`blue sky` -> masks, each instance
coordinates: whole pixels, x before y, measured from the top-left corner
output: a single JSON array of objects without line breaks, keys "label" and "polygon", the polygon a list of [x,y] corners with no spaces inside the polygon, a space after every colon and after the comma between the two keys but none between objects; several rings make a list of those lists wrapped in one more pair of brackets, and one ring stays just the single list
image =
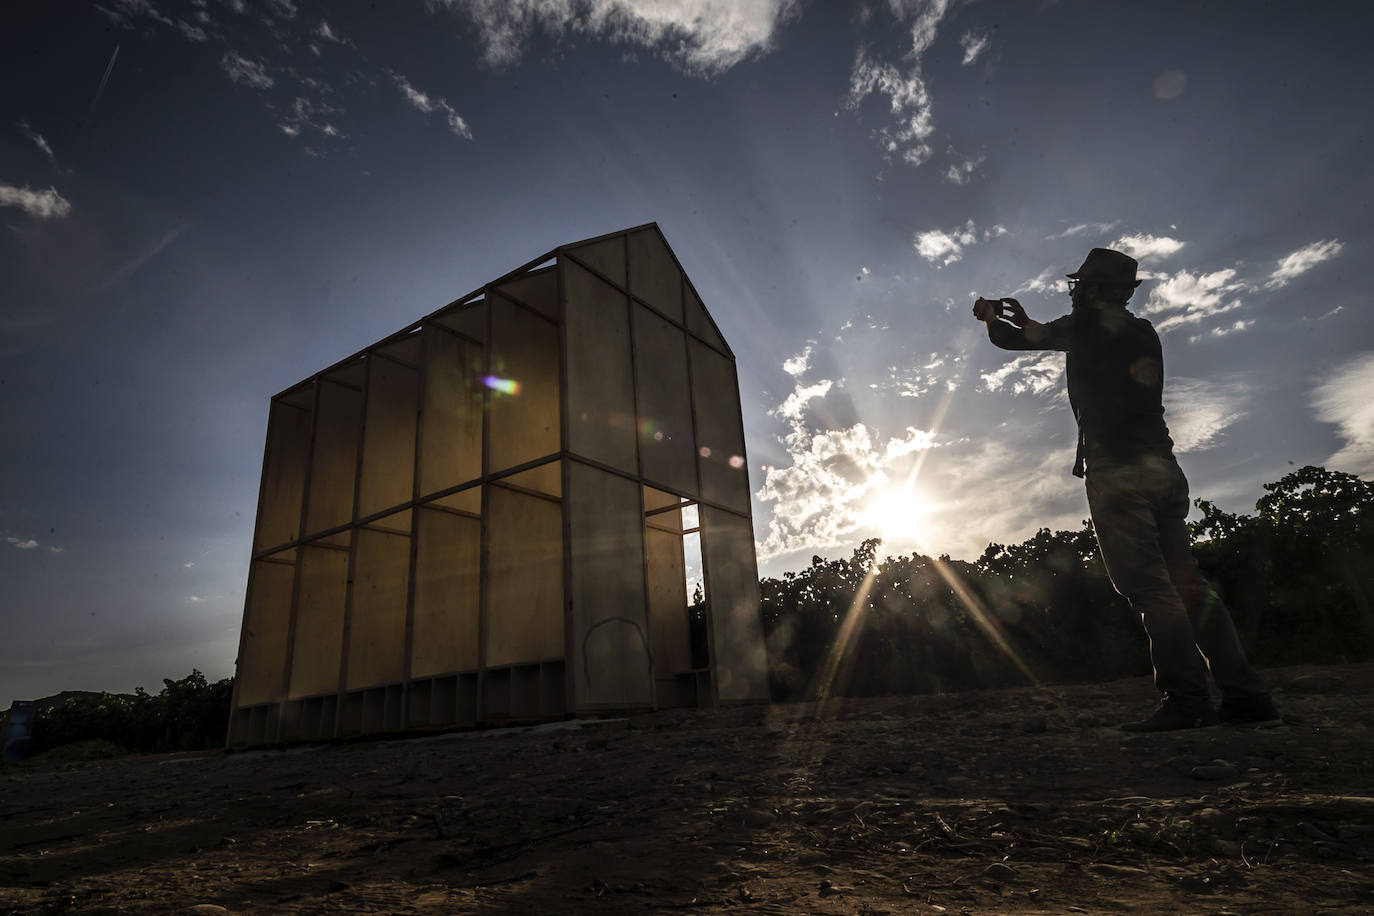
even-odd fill
[{"label": "blue sky", "polygon": [[0,414],[5,432],[0,488],[1,702],[69,689],[153,689],[197,666],[214,678],[232,673],[270,395],[558,244],[657,220],[738,356],[761,572],[775,575],[882,534],[891,548],[975,558],[989,541],[1018,541],[1041,527],[1076,527],[1088,513],[1080,482],[1069,476],[1075,428],[1062,391],[1062,357],[998,352],[968,314],[974,295],[1015,295],[1039,319],[1068,309],[1058,281],[1099,244],[1135,253],[1147,278],[1131,305],[1162,331],[1169,422],[1196,495],[1248,512],[1266,482],[1308,462],[1374,475],[1374,342],[1363,284],[1371,238],[1369,11],[1349,4],[1112,2],[714,2],[710,0],[536,0],[313,4],[294,0],[113,0],[95,5],[12,2],[0,15]]}]

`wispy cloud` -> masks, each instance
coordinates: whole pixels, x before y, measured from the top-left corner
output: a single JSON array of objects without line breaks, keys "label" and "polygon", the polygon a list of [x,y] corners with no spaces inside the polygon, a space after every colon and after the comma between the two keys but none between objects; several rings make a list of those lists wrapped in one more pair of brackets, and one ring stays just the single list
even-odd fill
[{"label": "wispy cloud", "polygon": [[[916,234],[913,240],[913,247],[916,253],[924,259],[941,267],[960,261],[966,248],[975,244],[979,241],[980,234],[971,218],[964,225],[948,230],[930,230]],[[1010,234],[1004,225],[997,224],[982,230],[981,237],[984,241]]]},{"label": "wispy cloud", "polygon": [[[30,537],[23,537],[7,536],[4,541],[16,549],[23,551],[28,551],[37,549],[42,546],[38,540]],[[65,551],[64,547],[52,545],[46,548],[47,552],[56,553],[61,553]]]},{"label": "wispy cloud", "polygon": [[1212,328],[1207,333],[1196,334],[1189,337],[1189,343],[1196,343],[1201,340],[1213,338],[1219,338],[1246,331],[1255,325],[1255,319],[1238,319],[1228,325],[1223,325]]},{"label": "wispy cloud", "polygon": [[274,79],[268,74],[264,63],[246,58],[231,49],[223,55],[220,62],[223,70],[234,83],[261,90],[270,89],[274,84]]},{"label": "wispy cloud", "polygon": [[126,281],[146,264],[158,255],[191,227],[191,223],[184,223],[169,230],[121,266],[102,284],[102,288],[108,289]]},{"label": "wispy cloud", "polygon": [[424,113],[440,113],[445,119],[452,133],[460,137],[471,140],[473,136],[467,123],[444,98],[436,95],[430,95],[415,88],[404,75],[392,71],[391,76],[401,93],[412,106]]},{"label": "wispy cloud", "polygon": [[960,39],[960,44],[965,53],[961,63],[965,66],[972,64],[986,51],[990,43],[986,33],[976,33],[968,30]]},{"label": "wispy cloud", "polygon": [[353,42],[339,33],[325,20],[321,19],[319,23],[311,33],[314,36],[323,40],[343,46],[349,47],[353,46]]},{"label": "wispy cloud", "polygon": [[[98,4],[94,7],[110,20],[126,28],[133,29],[135,20],[144,19],[158,23],[179,33],[190,42],[199,43],[207,42],[210,37],[205,28],[212,20],[203,3],[196,4],[197,8],[190,18],[174,18],[160,10],[149,0],[107,0],[108,6]],[[181,4],[172,4],[182,13]]]},{"label": "wispy cloud", "polygon": [[1023,282],[1011,292],[1012,296],[1027,292],[1044,293],[1055,292],[1063,289],[1066,270],[1061,267],[1051,267],[1041,271],[1038,275]]},{"label": "wispy cloud", "polygon": [[1107,247],[1121,251],[1139,260],[1150,259],[1160,259],[1170,256],[1184,247],[1184,242],[1173,238],[1142,233],[1122,236],[1110,243]]},{"label": "wispy cloud", "polygon": [[1168,315],[1154,325],[1158,332],[1165,333],[1180,326],[1191,324],[1240,308],[1243,303],[1235,294],[1249,288],[1243,280],[1239,280],[1235,269],[1228,268],[1207,273],[1194,273],[1182,270],[1154,284],[1142,312],[1147,315],[1163,314]]},{"label": "wispy cloud", "polygon": [[1089,232],[1102,233],[1109,232],[1121,223],[1120,219],[1109,222],[1087,222],[1073,225],[1059,232],[1046,236],[1046,240],[1057,240],[1071,237]]},{"label": "wispy cloud", "polygon": [[1281,288],[1292,280],[1321,263],[1335,257],[1344,247],[1342,242],[1334,240],[1314,242],[1279,259],[1264,287],[1274,289]]},{"label": "wispy cloud", "polygon": [[40,134],[33,130],[27,122],[22,120],[17,124],[19,131],[42,152],[54,167],[60,169],[54,152],[48,141]]},{"label": "wispy cloud", "polygon": [[7,206],[18,207],[33,216],[41,218],[63,218],[71,212],[71,204],[52,187],[35,191],[27,187],[17,187],[0,183],[0,207]]},{"label": "wispy cloud", "polygon": [[1169,379],[1165,385],[1164,400],[1166,421],[1177,452],[1182,453],[1201,451],[1217,446],[1224,431],[1246,416],[1251,385],[1242,378],[1200,379],[1179,377]]},{"label": "wispy cloud", "polygon": [[946,181],[958,185],[967,184],[978,167],[986,160],[986,155],[981,153],[973,158],[964,158],[959,156],[951,146],[947,152],[952,160],[943,177]]},{"label": "wispy cloud", "polygon": [[1064,354],[1056,352],[1044,352],[1027,354],[1016,357],[992,372],[981,374],[984,390],[994,392],[1005,389],[1014,395],[1031,394],[1037,395],[1058,394],[1060,390],[1059,384],[1065,370]]},{"label": "wispy cloud", "polygon": [[851,72],[847,106],[855,109],[870,95],[886,96],[894,125],[880,128],[878,137],[887,156],[899,159],[913,166],[919,166],[931,158],[933,151],[928,140],[934,132],[933,103],[922,72],[922,59],[937,37],[939,27],[951,4],[948,0],[892,0],[891,10],[909,30],[912,45],[900,66],[878,60],[865,48],[860,48]]},{"label": "wispy cloud", "polygon": [[772,51],[780,27],[801,10],[797,0],[755,0],[743,3],[710,0],[492,0],[438,0],[471,20],[477,27],[486,63],[500,67],[518,61],[536,26],[549,33],[583,35],[604,39],[613,43],[649,49],[691,75],[714,76],[751,57]]},{"label": "wispy cloud", "polygon": [[1311,402],[1319,419],[1327,423],[1335,424],[1344,443],[1325,463],[1328,467],[1365,477],[1374,477],[1374,400],[1368,393],[1374,389],[1374,352],[1368,352],[1349,359],[1320,380],[1311,394]]},{"label": "wispy cloud", "polygon": [[279,112],[278,128],[288,136],[295,137],[300,135],[303,127],[309,127],[326,137],[333,138],[341,136],[341,132],[330,119],[330,115],[339,114],[339,108],[321,100],[313,101],[305,96],[297,96],[286,110]]}]

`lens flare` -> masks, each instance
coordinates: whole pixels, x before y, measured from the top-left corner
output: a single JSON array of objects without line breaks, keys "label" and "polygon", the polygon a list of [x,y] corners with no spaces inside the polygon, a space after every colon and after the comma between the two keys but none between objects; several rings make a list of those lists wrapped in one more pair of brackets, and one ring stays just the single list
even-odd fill
[{"label": "lens flare", "polygon": [[521,386],[518,381],[511,379],[507,379],[491,375],[482,377],[481,381],[487,387],[498,392],[509,395],[514,395],[519,393]]}]

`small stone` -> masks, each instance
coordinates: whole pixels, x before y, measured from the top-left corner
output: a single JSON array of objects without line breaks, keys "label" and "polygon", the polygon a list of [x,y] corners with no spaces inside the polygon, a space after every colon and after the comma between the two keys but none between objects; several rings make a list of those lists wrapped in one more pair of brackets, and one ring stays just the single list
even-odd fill
[{"label": "small stone", "polygon": [[990,878],[1005,883],[1014,880],[1018,874],[1016,869],[1004,863],[996,862],[987,866],[984,870],[984,874]]},{"label": "small stone", "polygon": [[231,912],[223,906],[212,904],[197,904],[189,907],[186,912],[189,914],[198,914],[198,916],[213,916],[213,914],[227,914]]},{"label": "small stone", "polygon": [[746,826],[753,827],[764,827],[772,825],[777,819],[776,813],[770,810],[759,808],[751,808],[746,810],[743,817],[743,821]]},{"label": "small stone", "polygon": [[1022,734],[1041,734],[1047,731],[1048,725],[1047,720],[1042,716],[1036,716],[1028,719],[1023,722],[1020,729]]},{"label": "small stone", "polygon": [[1218,781],[1235,778],[1240,773],[1236,767],[1229,765],[1219,765],[1213,764],[1193,767],[1189,773],[1193,778],[1203,780]]}]

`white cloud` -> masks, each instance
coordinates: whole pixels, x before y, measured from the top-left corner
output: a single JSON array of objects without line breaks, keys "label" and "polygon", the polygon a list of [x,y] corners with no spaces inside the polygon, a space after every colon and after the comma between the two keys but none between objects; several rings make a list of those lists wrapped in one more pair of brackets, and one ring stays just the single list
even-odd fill
[{"label": "white cloud", "polygon": [[273,78],[266,73],[266,68],[262,62],[250,60],[231,50],[225,53],[221,59],[221,67],[233,82],[257,89],[269,89],[275,84]]},{"label": "white cloud", "polygon": [[298,13],[298,8],[293,0],[269,0],[269,6],[273,8],[279,17],[286,19],[294,19]]},{"label": "white cloud", "polygon": [[965,52],[961,63],[966,66],[972,64],[988,47],[990,42],[986,33],[976,33],[968,30],[959,41]]},{"label": "white cloud", "polygon": [[1247,415],[1246,405],[1250,386],[1242,379],[1197,379],[1180,377],[1167,379],[1164,391],[1165,418],[1177,453],[1202,451],[1217,446],[1223,431]]},{"label": "white cloud", "polygon": [[1046,240],[1055,240],[1067,238],[1087,232],[1105,233],[1110,231],[1120,224],[1120,219],[1109,222],[1092,222],[1076,224],[1060,232],[1046,236]]},{"label": "white cloud", "polygon": [[1184,242],[1168,237],[1158,237],[1144,233],[1120,237],[1105,247],[1121,251],[1130,256],[1137,259],[1168,257],[1184,247]]},{"label": "white cloud", "polygon": [[403,95],[415,108],[427,114],[440,113],[445,119],[452,133],[466,139],[472,139],[472,133],[467,123],[450,105],[444,98],[427,94],[415,88],[404,75],[393,72],[390,75]]},{"label": "white cloud", "polygon": [[795,355],[784,361],[782,368],[789,374],[795,377],[800,377],[809,367],[813,349],[813,343],[808,343],[801,353]]},{"label": "white cloud", "polygon": [[1016,357],[998,369],[980,375],[985,390],[991,392],[999,391],[1006,387],[1014,396],[1029,393],[1037,395],[1059,394],[1059,383],[1065,371],[1065,355],[1057,352],[1036,352]]},{"label": "white cloud", "polygon": [[864,524],[866,499],[888,483],[888,470],[914,453],[934,447],[933,434],[910,426],[902,435],[877,444],[865,423],[858,423],[846,429],[811,431],[797,418],[783,440],[793,464],[787,468],[768,468],[763,487],[756,493],[761,502],[773,504],[768,533],[759,548],[761,560],[800,550],[822,550],[839,544]]},{"label": "white cloud", "polygon": [[1146,315],[1172,313],[1155,325],[1157,331],[1164,333],[1186,324],[1195,324],[1205,319],[1242,307],[1241,300],[1230,296],[1248,288],[1247,283],[1236,279],[1236,270],[1227,268],[1209,273],[1196,274],[1183,270],[1154,284],[1142,312]]},{"label": "white cloud", "polygon": [[958,261],[962,258],[965,247],[976,244],[979,236],[971,219],[962,227],[958,227],[950,231],[932,230],[916,234],[913,245],[916,253],[929,262],[945,266]]},{"label": "white cloud", "polygon": [[352,42],[335,31],[326,20],[322,19],[311,34],[328,41],[345,46],[352,46]]},{"label": "white cloud", "polygon": [[14,537],[7,537],[7,542],[19,550],[30,550],[40,546],[38,541],[34,539],[22,539]]},{"label": "white cloud", "polygon": [[891,11],[910,29],[911,48],[899,66],[875,60],[864,47],[859,50],[851,74],[847,106],[855,109],[871,94],[886,95],[894,125],[880,129],[877,136],[887,156],[895,156],[913,166],[919,166],[931,157],[932,151],[928,139],[934,131],[933,104],[922,74],[922,57],[934,42],[940,24],[950,5],[950,0],[890,0]]},{"label": "white cloud", "polygon": [[21,133],[43,152],[54,167],[58,166],[54,151],[46,139],[31,128],[28,123],[24,121],[20,121],[17,126]]},{"label": "white cloud", "polygon": [[1349,359],[1320,381],[1311,393],[1311,402],[1320,421],[1336,425],[1345,444],[1324,463],[1330,468],[1367,478],[1374,477],[1374,400],[1369,394],[1374,388],[1374,352],[1368,352]]},{"label": "white cloud", "polygon": [[1278,260],[1276,267],[1265,284],[1266,288],[1281,288],[1293,279],[1319,264],[1336,256],[1344,248],[1343,243],[1337,240],[1329,240],[1312,243],[1289,254]]},{"label": "white cloud", "polygon": [[26,187],[16,187],[0,183],[0,207],[13,206],[22,209],[31,215],[41,218],[59,218],[67,216],[71,210],[71,204],[52,187],[36,191]]},{"label": "white cloud", "polygon": [[1255,325],[1255,319],[1239,319],[1228,325],[1224,325],[1212,328],[1209,332],[1190,336],[1189,342],[1194,343],[1206,338],[1218,338],[1245,331]]},{"label": "white cloud", "polygon": [[692,75],[714,76],[751,57],[773,50],[778,30],[801,9],[797,0],[755,0],[746,3],[727,0],[438,0],[470,18],[477,27],[486,63],[505,66],[518,60],[536,26],[551,34],[579,34],[603,38],[613,43],[649,49]]},{"label": "white cloud", "polygon": [[949,154],[957,160],[949,165],[943,177],[947,182],[959,185],[967,184],[973,173],[985,160],[985,155],[980,153],[976,158],[958,161],[958,156],[951,147]]},{"label": "white cloud", "polygon": [[827,379],[805,386],[798,383],[793,392],[776,408],[769,413],[791,421],[800,422],[810,401],[825,396],[832,387],[833,382]]},{"label": "white cloud", "polygon": [[1036,277],[1029,279],[1012,291],[1011,296],[1026,292],[1043,293],[1060,291],[1064,289],[1064,273],[1061,268],[1050,267],[1040,272]]}]

